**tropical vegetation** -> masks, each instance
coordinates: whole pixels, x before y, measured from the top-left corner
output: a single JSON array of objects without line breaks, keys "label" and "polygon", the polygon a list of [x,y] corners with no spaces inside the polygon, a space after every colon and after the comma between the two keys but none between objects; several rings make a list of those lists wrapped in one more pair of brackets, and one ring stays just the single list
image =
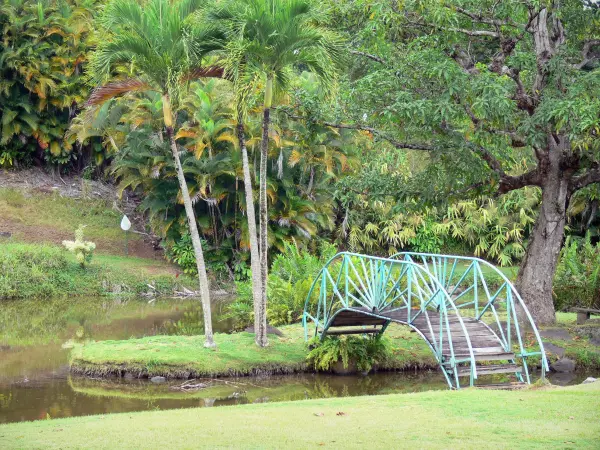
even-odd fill
[{"label": "tropical vegetation", "polygon": [[[556,308],[595,304],[587,293],[574,300],[568,286],[594,291],[594,265],[600,219],[598,204],[600,111],[599,95],[600,11],[593,2],[508,2],[460,0],[391,2],[375,0],[348,2],[300,0],[205,1],[193,0],[42,0],[35,2],[4,0],[0,9],[2,67],[0,165],[13,170],[38,164],[58,173],[77,172],[116,183],[122,191],[137,194],[150,231],[161,237],[166,256],[198,279],[202,297],[207,345],[212,345],[210,325],[210,280],[237,281],[241,298],[231,310],[241,328],[254,322],[256,344],[267,346],[266,323],[281,324],[297,321],[302,295],[314,274],[313,269],[285,278],[281,254],[294,260],[315,257],[315,267],[334,250],[349,250],[386,256],[405,250],[477,255],[503,266],[521,265],[516,284],[538,323],[553,323]],[[573,245],[587,249],[581,258]],[[574,244],[588,234],[587,242]]]}]

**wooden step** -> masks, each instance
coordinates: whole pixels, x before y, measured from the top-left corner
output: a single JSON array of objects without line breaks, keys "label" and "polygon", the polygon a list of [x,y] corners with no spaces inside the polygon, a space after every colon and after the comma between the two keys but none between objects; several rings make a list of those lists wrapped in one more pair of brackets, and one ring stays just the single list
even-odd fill
[{"label": "wooden step", "polygon": [[331,326],[339,327],[346,326],[374,325],[380,325],[384,324],[388,321],[384,319],[370,318],[366,316],[363,318],[334,318],[330,325]]},{"label": "wooden step", "polygon": [[329,328],[326,333],[328,335],[336,335],[359,334],[364,334],[379,333],[381,329],[379,328],[364,328],[342,329],[334,329]]},{"label": "wooden step", "polygon": [[[507,360],[511,360],[515,359],[514,353],[510,352],[503,352],[503,351],[495,353],[478,353],[474,350],[474,359],[477,361],[484,361]],[[455,353],[455,359],[467,359],[471,356],[467,353]],[[450,355],[444,354],[444,356],[449,357]]]},{"label": "wooden step", "polygon": [[[498,364],[494,365],[476,365],[477,375],[489,375],[507,373],[522,373],[522,367],[518,365],[514,364]],[[459,366],[458,369],[458,376],[469,376],[471,373],[471,368],[468,366]]]}]

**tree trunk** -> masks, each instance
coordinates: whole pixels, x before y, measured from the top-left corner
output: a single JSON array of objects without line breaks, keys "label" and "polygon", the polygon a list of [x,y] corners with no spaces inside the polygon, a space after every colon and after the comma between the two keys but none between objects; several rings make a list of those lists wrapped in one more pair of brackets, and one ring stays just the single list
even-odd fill
[{"label": "tree trunk", "polygon": [[539,214],[527,247],[526,255],[522,262],[518,275],[516,284],[519,291],[537,325],[552,324],[556,321],[552,293],[554,274],[563,241],[566,218],[566,212],[570,195],[569,187],[574,171],[564,167],[565,156],[570,150],[570,144],[567,138],[561,138],[559,143],[555,142],[553,137],[549,137],[550,146],[546,162],[540,168],[544,173],[542,185],[542,201]]},{"label": "tree trunk", "polygon": [[255,338],[257,345],[263,347],[268,345],[266,323],[267,290],[268,274],[268,227],[267,188],[267,168],[270,114],[273,80],[268,76],[265,91],[265,100],[263,114],[260,165],[259,215],[260,224],[259,233],[260,257],[260,302],[256,309],[255,324]]},{"label": "tree trunk", "polygon": [[261,302],[261,296],[262,292],[261,285],[260,258],[255,215],[255,211],[252,185],[252,181],[249,168],[249,164],[243,123],[242,118],[238,116],[237,135],[242,155],[243,170],[247,217],[251,259],[252,285],[255,325],[255,329],[259,329],[256,319],[260,317],[260,312],[257,310]]},{"label": "tree trunk", "polygon": [[195,255],[198,273],[201,300],[203,311],[205,335],[205,347],[211,348],[216,346],[213,337],[211,312],[210,293],[209,285],[203,253],[203,251],[197,227],[195,215],[183,171],[174,137],[173,128],[167,125],[167,134],[169,138],[171,149],[177,172],[178,179],[182,193],[184,204]]},{"label": "tree trunk", "polygon": [[309,181],[307,189],[307,196],[311,197],[310,196],[312,192],[314,180],[314,168],[312,165],[310,169],[310,174]]}]

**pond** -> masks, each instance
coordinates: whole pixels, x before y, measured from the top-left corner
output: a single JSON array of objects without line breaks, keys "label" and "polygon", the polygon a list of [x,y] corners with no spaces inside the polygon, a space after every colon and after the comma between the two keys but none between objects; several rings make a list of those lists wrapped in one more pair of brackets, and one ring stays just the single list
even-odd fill
[{"label": "pond", "polygon": [[[72,376],[68,369],[70,347],[84,340],[122,339],[160,334],[200,333],[201,310],[198,299],[162,299],[151,301],[144,299],[121,300],[117,298],[78,298],[40,301],[30,300],[0,303],[0,423],[58,418],[83,415],[191,407],[199,407],[316,398],[410,392],[448,388],[440,372],[378,373],[367,376],[351,376],[341,377],[323,374],[311,374],[196,381],[209,385],[205,389],[190,391],[181,388],[183,380],[175,380],[157,385],[147,380],[127,379],[94,379]],[[213,304],[213,319],[215,332],[229,332],[232,324],[223,317],[227,300]],[[578,383],[587,376],[569,374],[566,378],[553,380],[556,384]]]}]

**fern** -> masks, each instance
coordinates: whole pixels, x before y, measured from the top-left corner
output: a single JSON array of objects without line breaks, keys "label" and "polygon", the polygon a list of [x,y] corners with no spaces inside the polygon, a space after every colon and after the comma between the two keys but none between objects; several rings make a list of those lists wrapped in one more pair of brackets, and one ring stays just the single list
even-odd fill
[{"label": "fern", "polygon": [[352,361],[356,362],[358,370],[367,372],[370,371],[373,365],[381,363],[391,357],[392,353],[392,347],[390,341],[385,337],[378,335],[379,336],[365,338],[356,336],[333,337],[327,336],[322,342],[317,338],[308,343],[313,347],[307,356],[308,363],[318,371],[329,371],[337,362],[341,361],[344,368],[347,369]]},{"label": "fern", "polygon": [[600,308],[600,244],[592,245],[590,232],[584,239],[579,241],[570,237],[568,238],[562,250],[555,275],[553,292],[556,310],[565,310],[575,306]]}]

